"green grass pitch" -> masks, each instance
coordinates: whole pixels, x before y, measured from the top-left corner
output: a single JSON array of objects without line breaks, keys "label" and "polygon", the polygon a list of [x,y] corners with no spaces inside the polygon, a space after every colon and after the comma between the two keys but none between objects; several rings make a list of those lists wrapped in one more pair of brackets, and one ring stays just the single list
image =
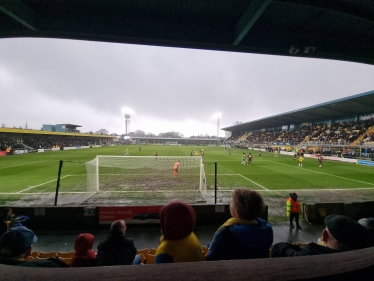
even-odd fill
[{"label": "green grass pitch", "polygon": [[[205,155],[203,159],[208,186],[208,191],[214,191],[214,162],[218,162],[218,191],[229,193],[236,188],[246,188],[260,191],[264,194],[274,191],[305,190],[329,190],[352,189],[374,189],[374,168],[354,164],[329,161],[325,160],[321,169],[316,159],[310,158],[305,159],[303,168],[298,168],[298,163],[294,161],[292,156],[280,155],[276,159],[272,153],[262,152],[262,160],[258,155],[258,151],[239,149],[232,149],[232,155],[229,155],[229,148],[225,151],[223,147],[217,146],[197,146],[196,149],[204,148]],[[86,169],[84,163],[93,159],[98,155],[124,156],[127,147],[131,156],[154,156],[157,151],[160,156],[189,156],[194,146],[165,146],[161,147],[157,145],[142,146],[142,150],[138,151],[139,145],[121,146],[108,147],[27,154],[2,157],[0,159],[0,204],[9,202],[14,198],[27,194],[55,193],[59,161],[63,159],[64,163],[62,171],[60,192],[86,192]],[[243,152],[247,155],[251,152],[253,156],[252,166],[241,165],[241,156]],[[151,202],[153,198],[147,198],[147,194],[142,194],[143,199]]]}]

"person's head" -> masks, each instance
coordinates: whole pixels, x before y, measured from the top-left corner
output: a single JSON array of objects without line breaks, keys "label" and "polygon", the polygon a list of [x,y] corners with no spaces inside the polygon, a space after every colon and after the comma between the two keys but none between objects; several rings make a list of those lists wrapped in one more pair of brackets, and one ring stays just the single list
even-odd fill
[{"label": "person's head", "polygon": [[24,226],[19,226],[17,227],[11,228],[5,233],[0,237],[0,256],[4,257],[13,258],[25,258],[31,254],[32,248],[32,244],[38,241],[37,236],[31,230]]},{"label": "person's head", "polygon": [[328,215],[324,220],[326,227],[323,231],[322,236],[322,241],[329,247],[336,250],[343,251],[361,249],[369,246],[369,238],[366,229],[361,225],[357,222],[345,216],[339,215]]},{"label": "person's head", "polygon": [[297,201],[298,197],[296,193],[290,193],[290,197],[295,201]]},{"label": "person's head", "polygon": [[111,225],[110,231],[111,233],[114,229],[118,229],[124,233],[122,234],[126,234],[126,229],[127,227],[124,221],[122,220],[116,220],[118,221],[114,221]]},{"label": "person's head", "polygon": [[74,247],[75,251],[77,254],[87,252],[88,250],[92,250],[92,248],[94,241],[94,236],[88,233],[79,234],[75,241]]},{"label": "person's head", "polygon": [[10,216],[12,213],[12,208],[8,207],[4,208],[4,215],[6,216]]},{"label": "person's head", "polygon": [[364,218],[359,220],[358,223],[362,225],[367,231],[369,238],[369,240],[370,246],[374,246],[374,218],[370,217],[372,218]]},{"label": "person's head", "polygon": [[184,202],[177,201],[168,204],[162,207],[160,214],[160,225],[163,235],[166,240],[178,240],[187,237],[193,230],[195,225],[196,219],[196,215],[194,210],[191,206]]},{"label": "person's head", "polygon": [[263,198],[258,192],[246,189],[236,189],[232,194],[230,209],[231,215],[236,218],[239,218],[245,220],[253,220],[260,216],[264,209],[265,205]]}]

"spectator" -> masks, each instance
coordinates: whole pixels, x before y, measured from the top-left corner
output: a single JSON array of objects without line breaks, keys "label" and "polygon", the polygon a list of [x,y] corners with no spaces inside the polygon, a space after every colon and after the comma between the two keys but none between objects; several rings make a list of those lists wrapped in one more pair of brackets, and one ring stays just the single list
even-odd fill
[{"label": "spectator", "polygon": [[170,263],[203,261],[203,257],[201,251],[201,246],[197,237],[193,232],[196,220],[196,216],[195,212],[191,206],[183,202],[174,202],[162,207],[160,214],[160,225],[163,236],[161,236],[160,243],[156,253],[156,263]]},{"label": "spectator", "polygon": [[369,239],[367,231],[363,226],[349,218],[341,215],[328,215],[324,221],[326,227],[323,231],[322,236],[322,241],[326,246],[319,245],[315,243],[311,243],[307,246],[299,246],[287,243],[278,243],[273,246],[271,253],[271,257],[284,257],[301,256],[316,255],[336,253],[352,250],[361,249],[369,246]]},{"label": "spectator", "polygon": [[68,267],[64,263],[54,258],[45,259],[41,259],[33,261],[26,261],[26,258],[31,254],[32,248],[32,243],[37,242],[37,238],[33,231],[24,226],[20,226],[12,228],[0,237],[0,264],[1,264],[30,267]]},{"label": "spectator", "polygon": [[221,226],[217,231],[214,237],[206,259],[210,261],[219,260],[247,259],[264,258],[269,257],[269,249],[273,242],[273,231],[271,225],[259,217],[262,213],[265,205],[262,197],[258,192],[245,189],[236,189],[233,193],[230,208],[232,217]]},{"label": "spectator", "polygon": [[135,264],[136,263],[140,263],[140,258],[138,255],[136,260],[134,261],[136,254],[137,250],[132,239],[125,237],[126,231],[126,223],[122,220],[117,220],[112,223],[109,234],[104,241],[100,242],[97,248],[98,249],[97,256],[97,264],[100,266],[127,265]]},{"label": "spectator", "polygon": [[96,255],[94,251],[92,251],[92,247],[94,242],[94,236],[88,233],[79,234],[75,241],[74,250],[75,248],[75,253],[71,260],[70,265],[70,267],[89,267],[96,266]]},{"label": "spectator", "polygon": [[287,216],[289,217],[290,223],[290,230],[294,229],[293,223],[293,219],[295,218],[296,226],[298,230],[302,230],[301,226],[299,224],[299,217],[300,205],[298,200],[298,197],[296,193],[290,193],[290,198],[289,198],[286,200],[287,204]]},{"label": "spectator", "polygon": [[14,222],[15,216],[12,212],[12,208],[8,207],[5,207],[3,213],[3,219],[1,222],[0,231],[0,235],[1,235],[8,231],[8,223],[10,226],[10,224],[13,220]]},{"label": "spectator", "polygon": [[374,245],[374,218],[363,218],[358,221],[358,223],[362,225],[368,232],[369,237],[371,246],[373,247]]}]

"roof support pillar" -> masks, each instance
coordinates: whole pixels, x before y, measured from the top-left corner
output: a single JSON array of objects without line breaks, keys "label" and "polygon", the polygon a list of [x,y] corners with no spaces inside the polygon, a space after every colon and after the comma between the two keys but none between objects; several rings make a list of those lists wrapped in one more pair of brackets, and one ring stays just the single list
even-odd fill
[{"label": "roof support pillar", "polygon": [[34,31],[38,31],[35,27],[34,20],[34,12],[31,10],[25,5],[20,2],[22,1],[16,0],[0,0],[0,12],[2,12],[6,14],[12,18],[14,20],[18,22],[29,29]]},{"label": "roof support pillar", "polygon": [[273,0],[252,0],[247,10],[246,10],[237,24],[235,28],[235,39],[233,43],[233,45],[239,45],[242,40],[247,34],[267,8],[271,2]]}]

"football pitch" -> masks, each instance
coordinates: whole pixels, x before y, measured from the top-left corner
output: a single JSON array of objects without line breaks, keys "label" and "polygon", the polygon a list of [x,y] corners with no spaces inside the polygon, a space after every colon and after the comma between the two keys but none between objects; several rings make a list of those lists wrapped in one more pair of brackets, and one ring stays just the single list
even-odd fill
[{"label": "football pitch", "polygon": [[[261,159],[256,151],[233,148],[230,156],[228,147],[226,151],[220,146],[197,146],[195,150],[204,149],[204,163],[207,186],[207,190],[204,203],[214,203],[215,162],[217,162],[217,203],[228,203],[232,192],[236,188],[246,188],[259,191],[268,201],[269,205],[277,205],[278,199],[284,201],[292,190],[298,193],[301,201],[325,200],[326,201],[355,202],[374,198],[374,168],[348,163],[335,162],[325,160],[321,169],[316,159],[310,158],[304,159],[304,168],[299,168],[292,156],[280,155],[276,159],[272,153],[262,152]],[[109,190],[102,190],[97,194],[87,192],[87,179],[85,163],[92,160],[98,155],[124,156],[127,147],[131,156],[154,156],[157,151],[159,156],[189,156],[194,146],[176,146],[142,145],[141,152],[138,145],[120,146],[38,153],[9,156],[0,158],[0,205],[27,206],[49,206],[53,205],[56,188],[59,160],[64,160],[59,191],[59,205],[154,205],[163,204],[176,199],[184,200],[190,203],[196,203],[196,197],[181,197],[177,191],[163,190],[160,182],[160,188],[151,192],[146,189],[133,189],[129,190],[124,186],[119,185]],[[247,155],[252,152],[253,158],[251,166],[241,165],[241,161],[243,152]],[[171,168],[170,174],[174,173]],[[184,194],[191,192],[187,190]]]}]

